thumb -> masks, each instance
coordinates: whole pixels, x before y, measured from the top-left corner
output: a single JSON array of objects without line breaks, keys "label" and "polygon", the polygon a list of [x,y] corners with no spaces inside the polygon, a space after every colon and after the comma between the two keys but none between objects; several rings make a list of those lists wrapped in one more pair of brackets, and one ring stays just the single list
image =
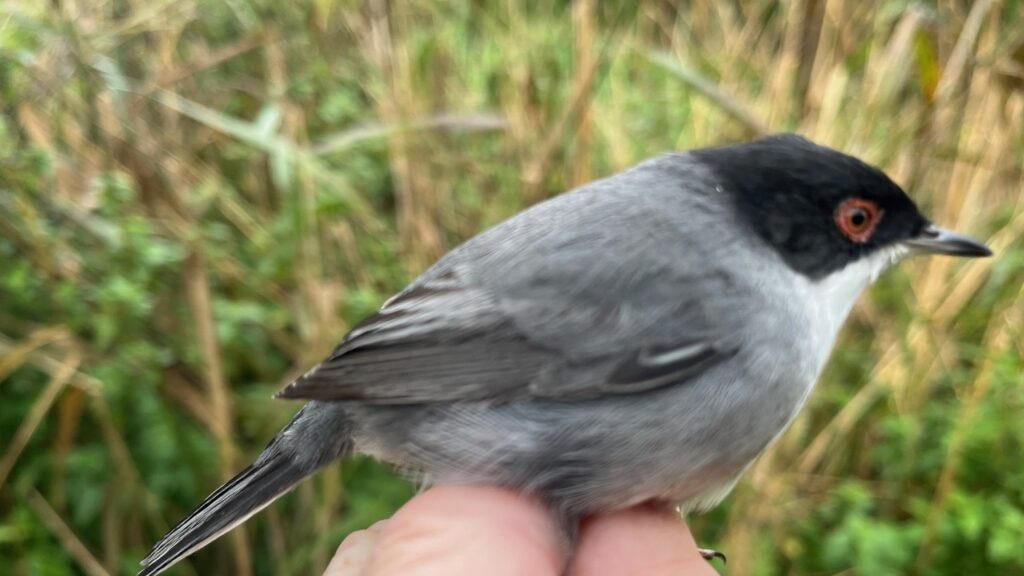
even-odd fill
[{"label": "thumb", "polygon": [[548,512],[540,502],[512,492],[490,487],[439,486],[420,494],[399,510],[389,521],[371,530],[350,535],[339,549],[325,576],[453,576],[487,574],[498,576],[528,574],[540,576],[557,576],[561,571],[564,557],[560,537]]}]

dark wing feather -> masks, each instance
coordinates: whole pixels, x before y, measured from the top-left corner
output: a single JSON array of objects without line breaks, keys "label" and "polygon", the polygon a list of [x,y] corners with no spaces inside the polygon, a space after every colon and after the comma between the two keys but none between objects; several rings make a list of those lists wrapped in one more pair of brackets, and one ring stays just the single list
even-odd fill
[{"label": "dark wing feather", "polygon": [[518,340],[449,339],[445,341],[417,340],[360,348],[335,354],[282,391],[278,397],[341,401],[346,400],[395,404],[500,398],[510,398],[526,395],[527,387],[554,358],[551,354]]}]

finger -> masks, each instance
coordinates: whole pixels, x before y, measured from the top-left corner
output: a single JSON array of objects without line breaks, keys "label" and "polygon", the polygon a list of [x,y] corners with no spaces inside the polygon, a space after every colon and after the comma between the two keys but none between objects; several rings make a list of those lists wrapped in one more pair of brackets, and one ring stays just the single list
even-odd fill
[{"label": "finger", "polygon": [[540,576],[558,576],[562,566],[561,541],[547,509],[534,499],[496,488],[441,486],[420,494],[398,511],[382,530],[371,553],[365,575],[370,576],[434,576],[441,574],[453,576],[487,574],[498,576],[528,574]]},{"label": "finger", "polygon": [[324,573],[324,576],[359,576],[363,574],[367,566],[371,553],[375,546],[380,533],[387,520],[378,522],[366,530],[359,530],[348,535],[339,547]]},{"label": "finger", "polygon": [[621,576],[627,574],[643,574],[647,576],[716,576],[716,572],[700,555],[689,529],[679,514],[667,506],[645,505],[588,519],[582,524],[579,543],[570,572],[571,576]]}]

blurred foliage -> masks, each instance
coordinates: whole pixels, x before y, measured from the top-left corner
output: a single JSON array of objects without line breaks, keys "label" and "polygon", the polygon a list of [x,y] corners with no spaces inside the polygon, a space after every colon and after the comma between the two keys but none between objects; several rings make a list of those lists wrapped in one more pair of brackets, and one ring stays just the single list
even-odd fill
[{"label": "blurred foliage", "polygon": [[[691,521],[701,541],[729,553],[728,574],[1024,574],[1024,337],[1024,211],[1024,4],[1020,0],[939,2],[822,0],[727,2],[404,2],[320,0],[300,5],[259,0],[8,0],[0,6],[0,534],[0,572],[15,574],[132,574],[146,549],[222,480],[255,455],[297,407],[270,400],[271,393],[325,355],[350,327],[456,242],[542,198],[664,151],[743,139],[768,130],[794,130],[882,165],[940,222],[987,238],[998,257],[984,261],[918,260],[888,274],[857,308],[826,376],[805,413],[719,510]],[[315,574],[345,535],[391,513],[413,489],[370,460],[358,459],[329,470],[175,570],[177,574]]]}]

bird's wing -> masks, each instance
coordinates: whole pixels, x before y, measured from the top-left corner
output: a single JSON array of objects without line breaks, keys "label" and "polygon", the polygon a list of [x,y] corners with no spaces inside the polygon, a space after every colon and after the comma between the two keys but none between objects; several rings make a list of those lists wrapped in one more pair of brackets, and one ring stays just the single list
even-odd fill
[{"label": "bird's wing", "polygon": [[584,300],[530,303],[519,300],[511,303],[517,313],[510,313],[500,302],[477,287],[435,291],[426,284],[429,295],[417,290],[391,302],[361,325],[324,361],[283,390],[280,397],[334,401],[351,400],[373,403],[417,403],[534,398],[566,399],[638,392],[684,381],[736,352],[736,342],[715,335],[694,333],[692,337],[646,343],[639,333],[615,325],[629,321],[627,309],[601,309]]},{"label": "bird's wing", "polygon": [[355,329],[326,360],[284,389],[279,397],[375,403],[419,403],[484,400],[503,401],[530,398],[568,399],[637,392],[686,381],[735,353],[741,343],[733,326],[719,312],[728,306],[734,287],[731,276],[692,237],[658,212],[666,207],[618,193],[621,181],[609,191],[585,189],[532,209],[470,241],[450,254]]}]

